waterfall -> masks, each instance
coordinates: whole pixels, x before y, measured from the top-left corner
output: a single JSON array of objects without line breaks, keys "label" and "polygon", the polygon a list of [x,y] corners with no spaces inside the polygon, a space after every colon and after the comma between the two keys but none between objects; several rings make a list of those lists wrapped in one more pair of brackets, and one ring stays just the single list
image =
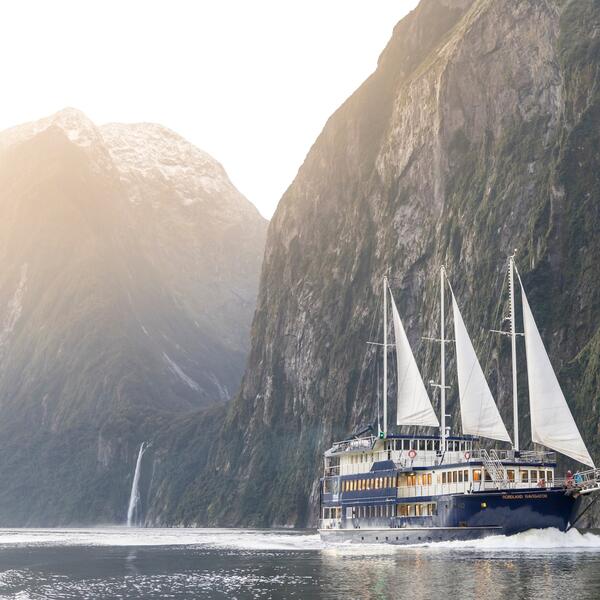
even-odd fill
[{"label": "waterfall", "polygon": [[139,508],[138,506],[140,498],[139,482],[142,458],[144,453],[148,447],[145,442],[142,442],[138,453],[132,485],[128,508],[127,515],[127,526],[132,527],[138,524],[140,516],[138,513]]}]

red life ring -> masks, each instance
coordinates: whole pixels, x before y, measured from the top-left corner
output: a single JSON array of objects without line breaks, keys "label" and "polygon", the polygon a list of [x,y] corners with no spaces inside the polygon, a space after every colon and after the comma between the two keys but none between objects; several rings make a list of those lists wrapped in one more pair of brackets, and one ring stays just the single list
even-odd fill
[{"label": "red life ring", "polygon": [[408,452],[408,456],[412,459],[414,459],[415,458],[417,454],[416,450],[412,449]]},{"label": "red life ring", "polygon": [[471,455],[468,451],[464,453],[464,458],[467,460],[469,460]]}]

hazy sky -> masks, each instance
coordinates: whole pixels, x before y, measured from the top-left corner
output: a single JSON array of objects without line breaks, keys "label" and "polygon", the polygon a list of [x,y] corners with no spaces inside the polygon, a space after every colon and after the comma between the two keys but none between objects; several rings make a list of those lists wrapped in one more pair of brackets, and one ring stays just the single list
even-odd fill
[{"label": "hazy sky", "polygon": [[328,117],[373,70],[396,22],[417,4],[417,0],[222,0],[156,1],[16,0],[0,3],[0,54],[2,58],[0,117],[0,129],[44,116],[69,105],[83,110],[95,123],[153,121],[170,127],[221,161],[236,186],[269,218]]}]

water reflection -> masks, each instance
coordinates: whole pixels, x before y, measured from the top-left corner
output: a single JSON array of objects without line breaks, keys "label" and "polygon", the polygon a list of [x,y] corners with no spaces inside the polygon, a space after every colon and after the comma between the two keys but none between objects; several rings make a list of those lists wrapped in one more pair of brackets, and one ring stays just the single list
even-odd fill
[{"label": "water reflection", "polygon": [[509,597],[523,599],[563,599],[576,593],[579,599],[600,597],[600,558],[598,554],[519,551],[510,556],[503,552],[494,553],[463,550],[436,551],[428,548],[398,549],[378,556],[354,550],[325,550],[320,553],[321,565],[319,576],[322,598],[360,598],[368,600],[408,597],[412,600],[428,600],[435,596],[453,598],[477,598],[483,600],[503,600]]},{"label": "water reflection", "polygon": [[[563,537],[552,534],[481,544],[477,547],[454,544],[427,547],[355,546],[324,547],[313,533],[196,530],[183,532],[166,531],[132,532],[125,539],[119,530],[78,532],[12,532],[3,539],[0,531],[0,599],[72,599],[106,600],[110,598],[195,600],[201,598],[340,599],[381,600],[391,598],[414,600],[473,598],[484,600],[524,599],[563,600],[568,596],[576,596],[578,600],[597,600],[600,587],[600,538]],[[588,548],[584,552],[577,544]]]}]

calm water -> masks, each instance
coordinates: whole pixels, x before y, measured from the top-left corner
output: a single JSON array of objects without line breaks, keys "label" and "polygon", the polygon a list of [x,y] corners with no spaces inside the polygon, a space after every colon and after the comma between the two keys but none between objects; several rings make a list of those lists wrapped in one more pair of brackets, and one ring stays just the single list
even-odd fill
[{"label": "calm water", "polygon": [[456,542],[415,547],[324,546],[314,532],[231,530],[130,530],[122,528],[83,530],[0,530],[0,597],[20,600],[80,598],[99,600],[109,598],[144,599],[241,598],[352,598],[363,599],[404,598],[412,600],[481,598],[486,600],[531,598],[548,600],[574,597],[579,600],[600,598],[600,535],[572,531],[566,534],[551,530],[524,533],[510,538],[500,537],[469,543]]}]

